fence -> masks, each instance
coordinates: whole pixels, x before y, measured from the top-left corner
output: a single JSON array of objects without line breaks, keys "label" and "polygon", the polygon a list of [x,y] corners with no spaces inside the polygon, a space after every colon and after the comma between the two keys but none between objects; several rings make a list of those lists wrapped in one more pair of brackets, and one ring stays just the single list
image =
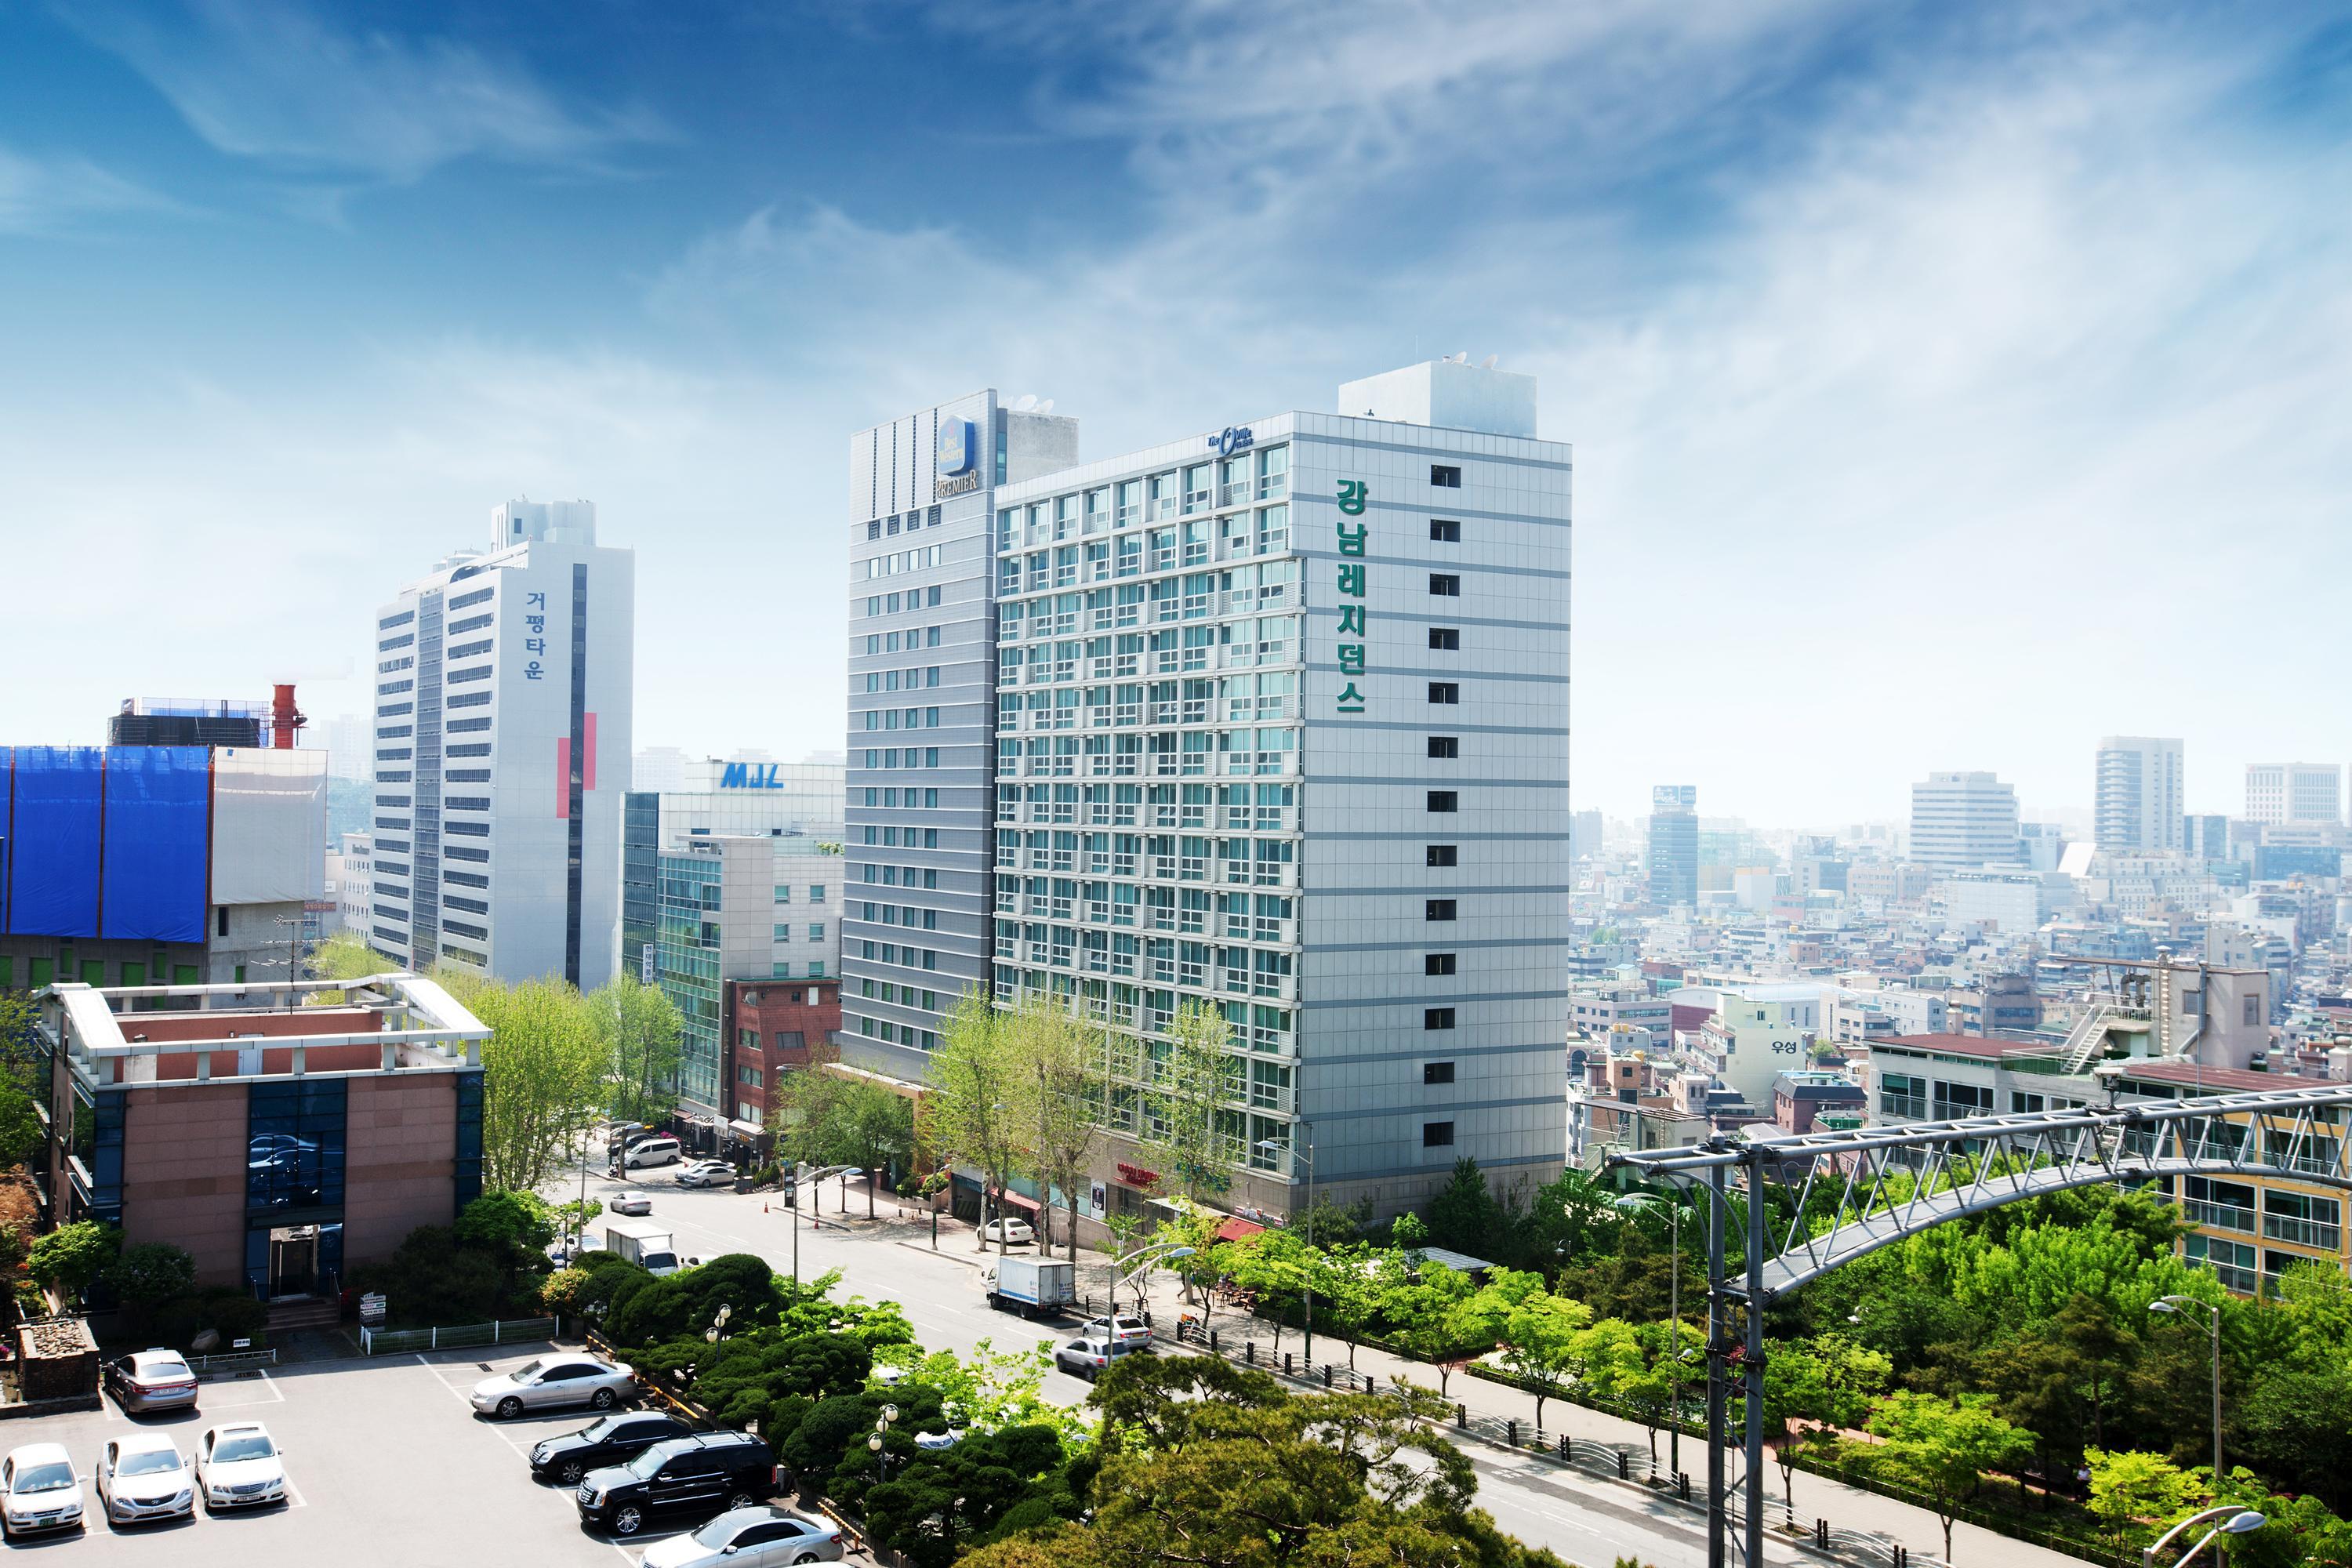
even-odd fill
[{"label": "fence", "polygon": [[272,1348],[257,1351],[204,1355],[193,1355],[186,1358],[189,1365],[200,1379],[217,1376],[229,1376],[278,1364],[278,1351]]},{"label": "fence", "polygon": [[[1461,1435],[1544,1458],[1606,1479],[1664,1490],[1664,1494],[1696,1509],[1702,1508],[1686,1474],[1659,1482],[1647,1449],[1629,1444],[1612,1444],[1559,1435],[1549,1437],[1533,1423],[1472,1414],[1465,1404],[1454,1405],[1453,1430]],[[1298,1364],[1292,1352],[1263,1352],[1255,1340],[1230,1344],[1221,1331],[1206,1333],[1187,1325],[1173,1335],[1155,1328],[1155,1338],[1192,1345],[1307,1389],[1378,1393],[1377,1379],[1334,1363]],[[1773,1536],[1807,1541],[1814,1549],[1876,1568],[1947,1568],[1940,1559],[1913,1550],[1878,1532],[1833,1527],[1823,1518],[1800,1537],[1767,1525]],[[1614,1402],[1547,1394],[1557,1401],[1624,1415],[1632,1412]],[[1736,1494],[1725,1501],[1735,1535],[1744,1517],[1743,1500]],[[1906,1501],[1916,1501],[1895,1488],[1865,1485],[1865,1489]],[[2074,1544],[2056,1537],[2041,1542],[2059,1550],[2078,1551]],[[1521,1382],[1507,1372],[1491,1373],[1492,1380],[1516,1386]]]},{"label": "fence", "polygon": [[552,1316],[458,1326],[398,1331],[377,1330],[362,1325],[360,1335],[362,1351],[367,1355],[551,1340],[560,1321]]}]

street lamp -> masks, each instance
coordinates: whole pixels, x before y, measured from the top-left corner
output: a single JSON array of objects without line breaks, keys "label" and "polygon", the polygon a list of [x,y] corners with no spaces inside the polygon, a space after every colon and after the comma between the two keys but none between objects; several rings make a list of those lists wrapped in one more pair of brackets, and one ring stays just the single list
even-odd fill
[{"label": "street lamp", "polygon": [[[1289,1151],[1293,1161],[1303,1160],[1306,1167],[1303,1234],[1306,1246],[1313,1247],[1314,1190],[1314,1147],[1311,1122],[1301,1121],[1295,1125],[1306,1136],[1306,1150],[1303,1157],[1294,1149]],[[1304,1361],[1312,1373],[1312,1274],[1310,1270],[1304,1294]],[[1271,1152],[1280,1152],[1289,1146],[1286,1142],[1275,1140],[1264,1140],[1257,1146]]]},{"label": "street lamp", "polygon": [[1613,1200],[1613,1206],[1626,1213],[1643,1213],[1664,1207],[1669,1215],[1671,1256],[1669,1355],[1670,1361],[1670,1474],[1679,1481],[1680,1373],[1682,1352],[1679,1337],[1679,1220],[1680,1205],[1651,1194],[1629,1194]]},{"label": "street lamp", "polygon": [[2252,1510],[2238,1510],[2233,1503],[2207,1509],[2184,1520],[2143,1551],[2143,1568],[2154,1568],[2158,1553],[2175,1538],[2200,1523],[2221,1520],[2179,1559],[2175,1568],[2186,1568],[2203,1548],[2222,1534],[2244,1534],[2262,1528],[2268,1522],[2264,1514]]},{"label": "street lamp", "polygon": [[725,1326],[731,1316],[731,1305],[721,1304],[717,1310],[710,1326],[705,1332],[706,1342],[714,1344],[720,1339]]},{"label": "street lamp", "polygon": [[1115,1317],[1117,1311],[1118,1291],[1122,1281],[1160,1264],[1195,1255],[1196,1249],[1189,1246],[1171,1243],[1146,1247],[1124,1259],[1114,1258],[1112,1264],[1107,1311]]},{"label": "street lamp", "polygon": [[895,1404],[884,1406],[875,1424],[875,1431],[867,1439],[868,1451],[877,1456],[879,1467],[879,1479],[887,1481],[888,1455],[886,1447],[886,1436],[899,1415]]},{"label": "street lamp", "polygon": [[2225,1475],[2222,1466],[2222,1415],[2221,1366],[2221,1310],[2217,1305],[2191,1297],[2175,1294],[2163,1297],[2148,1304],[2150,1312],[2173,1315],[2193,1307],[2207,1313],[2211,1350],[2211,1425],[2213,1483],[2218,1489]]}]

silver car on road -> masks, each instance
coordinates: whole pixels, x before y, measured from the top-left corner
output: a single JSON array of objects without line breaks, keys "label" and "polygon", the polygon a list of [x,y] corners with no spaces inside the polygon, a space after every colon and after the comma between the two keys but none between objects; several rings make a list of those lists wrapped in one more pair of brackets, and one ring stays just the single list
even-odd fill
[{"label": "silver car on road", "polygon": [[580,1352],[554,1352],[536,1358],[511,1371],[479,1382],[471,1392],[470,1402],[475,1410],[503,1419],[514,1418],[528,1410],[583,1405],[606,1411],[634,1397],[633,1370],[626,1364],[614,1363]]}]

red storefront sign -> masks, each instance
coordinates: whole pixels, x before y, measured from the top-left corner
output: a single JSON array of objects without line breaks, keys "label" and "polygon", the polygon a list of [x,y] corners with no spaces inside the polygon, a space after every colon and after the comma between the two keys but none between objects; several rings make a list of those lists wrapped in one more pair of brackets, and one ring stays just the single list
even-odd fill
[{"label": "red storefront sign", "polygon": [[1120,1162],[1116,1166],[1122,1183],[1139,1188],[1147,1188],[1156,1185],[1160,1178],[1157,1172],[1128,1163]]}]

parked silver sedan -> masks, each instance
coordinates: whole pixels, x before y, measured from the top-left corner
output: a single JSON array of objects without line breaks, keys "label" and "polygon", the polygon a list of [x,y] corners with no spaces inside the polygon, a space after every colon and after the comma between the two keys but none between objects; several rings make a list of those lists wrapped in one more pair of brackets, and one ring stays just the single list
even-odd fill
[{"label": "parked silver sedan", "polygon": [[844,1560],[841,1531],[828,1522],[816,1521],[781,1507],[764,1504],[725,1512],[689,1534],[672,1537],[646,1550],[644,1568],[774,1568]]},{"label": "parked silver sedan", "polygon": [[195,1407],[199,1387],[195,1374],[180,1353],[167,1349],[151,1349],[121,1357],[106,1365],[103,1383],[127,1414],[143,1414],[163,1409]]},{"label": "parked silver sedan", "polygon": [[470,1402],[475,1410],[509,1420],[527,1410],[582,1405],[606,1411],[634,1396],[633,1370],[625,1364],[611,1363],[583,1353],[560,1352],[538,1357],[511,1371],[479,1382],[471,1392]]},{"label": "parked silver sedan", "polygon": [[111,1523],[123,1524],[174,1520],[193,1516],[195,1505],[194,1472],[170,1436],[159,1431],[137,1431],[105,1443],[93,1479],[105,1518]]}]

